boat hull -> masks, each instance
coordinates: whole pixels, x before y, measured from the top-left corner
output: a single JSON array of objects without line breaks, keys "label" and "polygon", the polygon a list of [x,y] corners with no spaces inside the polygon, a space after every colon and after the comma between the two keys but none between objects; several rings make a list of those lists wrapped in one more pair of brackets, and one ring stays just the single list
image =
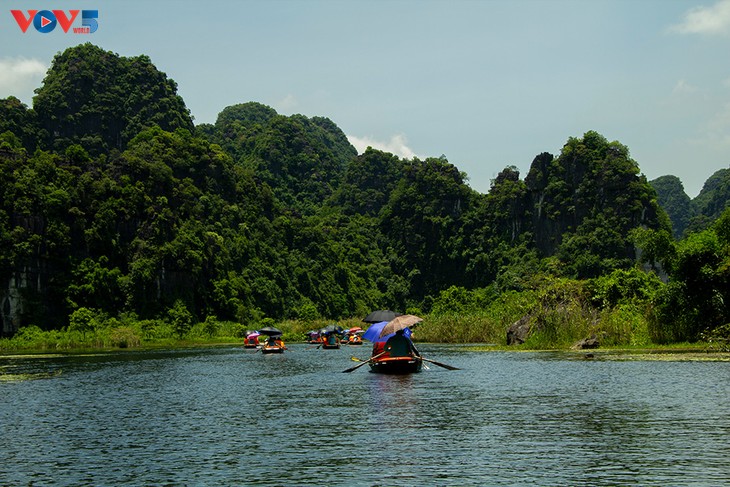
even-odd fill
[{"label": "boat hull", "polygon": [[266,354],[279,354],[284,352],[284,348],[280,347],[265,347],[261,348],[261,353]]},{"label": "boat hull", "polygon": [[339,349],[340,347],[340,345],[338,344],[333,345],[323,344],[322,347],[324,349]]},{"label": "boat hull", "polygon": [[407,374],[420,372],[422,369],[422,359],[419,357],[409,357],[391,357],[375,360],[370,362],[370,371],[374,373],[391,374]]}]

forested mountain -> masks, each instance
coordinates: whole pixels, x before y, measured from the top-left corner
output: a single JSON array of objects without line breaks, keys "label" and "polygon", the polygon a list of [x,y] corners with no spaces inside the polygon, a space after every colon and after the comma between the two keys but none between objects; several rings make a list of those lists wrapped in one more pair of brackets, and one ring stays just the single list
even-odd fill
[{"label": "forested mountain", "polygon": [[730,206],[730,168],[725,168],[717,171],[707,179],[697,197],[692,200],[693,218],[691,222],[690,227],[695,230],[700,230],[708,227],[710,223],[718,219],[725,209]]},{"label": "forested mountain", "polygon": [[675,238],[680,239],[688,225],[693,214],[691,200],[685,192],[684,187],[681,181],[678,177],[671,175],[665,175],[649,182],[657,193],[658,204],[665,210],[671,221]]},{"label": "forested mountain", "polygon": [[199,128],[213,142],[224,148],[239,165],[250,169],[272,188],[278,200],[290,210],[303,211],[312,215],[325,199],[333,195],[349,161],[358,154],[348,141],[344,133],[331,120],[321,117],[308,118],[302,115],[287,117],[278,115],[272,108],[253,102],[226,107],[220,114],[214,126],[204,126]]},{"label": "forested mountain", "polygon": [[686,232],[696,232],[704,230],[720,217],[724,210],[730,206],[730,169],[720,169],[708,178],[699,194],[693,199],[688,198],[681,182],[676,176],[663,176],[650,182],[657,192],[659,202],[671,219],[675,238],[680,239]]},{"label": "forested mountain", "polygon": [[121,57],[110,52],[106,52],[90,44],[84,44],[57,55],[33,101],[33,106],[39,130],[38,137],[44,148],[62,151],[72,144],[81,144],[91,155],[99,155],[112,149],[123,150],[131,139],[144,128],[158,126],[167,131],[173,131],[178,128],[193,130],[192,119],[182,99],[177,93],[177,84],[155,68],[150,59],[145,55],[129,58]]},{"label": "forested mountain", "polygon": [[157,70],[146,56],[125,58],[86,43],[57,55],[29,110],[15,98],[0,100],[0,301],[4,334],[30,322],[46,328],[65,326],[74,310],[87,307],[112,316],[131,313],[141,318],[161,316],[174,306],[184,306],[200,321],[209,316],[251,324],[263,319],[361,316],[376,308],[428,310],[435,296],[451,286],[491,287],[498,291],[527,288],[538,273],[587,278],[635,265],[636,247],[628,235],[638,227],[668,232],[669,222],[627,148],[592,131],[567,141],[559,155],[538,154],[523,181],[514,166],[503,169],[486,195],[469,188],[464,174],[444,157],[406,160],[371,148],[359,156],[335,123],[325,117],[281,116],[269,107],[251,102],[223,108],[215,124],[194,125],[173,81]]}]

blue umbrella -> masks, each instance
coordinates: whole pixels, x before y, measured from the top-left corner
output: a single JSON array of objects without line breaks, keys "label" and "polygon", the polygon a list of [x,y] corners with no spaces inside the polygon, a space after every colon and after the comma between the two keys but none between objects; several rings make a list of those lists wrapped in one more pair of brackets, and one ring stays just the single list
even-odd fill
[{"label": "blue umbrella", "polygon": [[[381,337],[379,336],[382,330],[388,323],[388,321],[383,321],[371,325],[365,332],[362,337],[365,339],[374,343],[377,342],[385,342],[391,337],[395,335],[395,333],[387,335]],[[404,333],[406,337],[410,337],[412,331],[406,327]]]}]

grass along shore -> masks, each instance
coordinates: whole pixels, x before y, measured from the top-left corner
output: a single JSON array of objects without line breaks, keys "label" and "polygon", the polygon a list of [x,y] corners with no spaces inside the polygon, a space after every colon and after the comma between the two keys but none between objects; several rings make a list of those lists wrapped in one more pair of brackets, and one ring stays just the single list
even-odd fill
[{"label": "grass along shore", "polygon": [[[459,315],[453,314],[427,317],[414,328],[414,340],[418,343],[440,343],[469,345],[470,350],[495,351],[569,351],[578,340],[593,335],[601,337],[600,350],[584,350],[575,353],[600,353],[603,358],[615,354],[624,356],[634,354],[672,354],[676,355],[718,353],[730,352],[726,344],[709,341],[693,343],[657,343],[650,340],[646,324],[635,318],[626,320],[622,310],[589,319],[567,309],[557,314],[547,312],[546,316],[533,318],[535,330],[525,343],[518,345],[507,345],[506,332],[510,325],[521,316],[522,310],[513,309],[503,313],[487,313],[480,315]],[[127,349],[163,349],[202,346],[242,344],[247,331],[266,326],[275,326],[283,330],[283,341],[291,343],[304,342],[306,331],[320,329],[334,322],[330,320],[268,322],[254,326],[247,326],[233,322],[220,322],[210,319],[193,325],[183,333],[168,321],[158,320],[100,322],[84,330],[65,329],[44,331],[35,326],[24,327],[12,338],[0,338],[0,352],[14,355],[24,353],[84,352]],[[357,326],[368,327],[356,317],[336,322],[345,329]]]}]

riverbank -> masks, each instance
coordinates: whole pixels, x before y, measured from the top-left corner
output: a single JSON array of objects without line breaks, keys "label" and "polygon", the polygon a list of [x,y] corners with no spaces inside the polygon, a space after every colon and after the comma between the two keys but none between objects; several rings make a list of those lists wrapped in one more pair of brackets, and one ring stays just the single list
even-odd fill
[{"label": "riverbank", "polygon": [[[194,325],[182,336],[168,323],[162,320],[130,321],[109,326],[96,326],[85,331],[73,330],[43,330],[35,326],[24,327],[11,339],[0,339],[0,354],[16,355],[25,353],[40,354],[65,353],[93,353],[101,351],[173,349],[218,346],[242,346],[244,338],[249,330],[271,325],[281,328],[285,343],[304,343],[306,332],[323,328],[334,323],[330,320],[269,322],[249,327],[233,322],[208,321]],[[584,327],[565,326],[567,331],[557,334],[539,333],[521,345],[507,345],[506,330],[521,310],[514,311],[500,315],[481,315],[428,317],[414,328],[414,341],[420,344],[436,343],[468,346],[478,351],[560,351],[569,352],[576,342],[595,330]],[[627,333],[622,338],[613,334],[610,339],[602,340],[598,349],[574,351],[578,354],[603,354],[610,352],[626,355],[631,354],[672,353],[685,355],[689,353],[701,354],[730,352],[725,342],[708,342],[657,344],[648,339],[636,340],[636,333]],[[356,326],[368,327],[358,319],[352,318],[336,322],[344,329]],[[600,332],[607,336],[605,329]]]},{"label": "riverbank", "polygon": [[490,352],[548,353],[552,353],[570,356],[583,360],[619,360],[628,361],[632,360],[655,361],[726,361],[730,362],[730,351],[713,349],[710,344],[700,342],[692,344],[685,344],[654,345],[647,347],[609,347],[586,350],[560,349],[539,349],[516,346],[482,345],[484,344],[466,345],[464,346],[471,351]]},{"label": "riverbank", "polygon": [[[521,346],[512,346],[489,344],[450,344],[427,342],[417,342],[418,347],[427,347],[431,345],[451,345],[473,352],[496,353],[504,352],[533,353],[552,353],[584,360],[608,360],[681,361],[730,361],[730,352],[711,349],[710,345],[705,343],[658,345],[647,347],[610,347],[587,350],[557,349],[559,348],[543,349],[529,348]],[[243,351],[243,342],[237,339],[223,340],[186,340],[144,343],[132,348],[106,347],[84,347],[52,350],[47,348],[27,348],[14,350],[0,349],[0,359],[57,358],[71,355],[76,356],[91,356],[124,351],[137,352],[226,347],[240,347]],[[305,342],[290,340],[289,345],[309,345]],[[350,347],[354,351],[369,350],[369,347]]]}]

